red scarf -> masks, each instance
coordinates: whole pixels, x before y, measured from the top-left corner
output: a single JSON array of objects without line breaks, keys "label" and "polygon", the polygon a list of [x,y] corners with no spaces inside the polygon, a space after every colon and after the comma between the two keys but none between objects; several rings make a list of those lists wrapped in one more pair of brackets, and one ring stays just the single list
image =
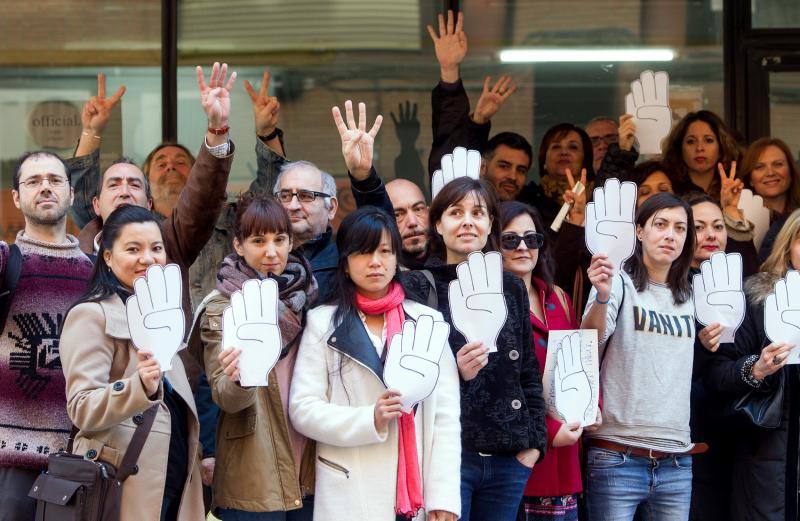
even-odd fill
[{"label": "red scarf", "polygon": [[[424,506],[421,483],[421,478],[418,459],[414,417],[413,413],[403,413],[399,420],[398,436],[399,440],[399,450],[397,476],[396,503],[395,510],[397,514],[412,518]],[[356,293],[356,305],[359,310],[368,315],[374,315],[385,314],[387,332],[386,339],[387,350],[393,336],[402,332],[402,328],[405,318],[402,306],[405,296],[402,286],[396,282],[391,282],[387,295],[374,301]]]}]

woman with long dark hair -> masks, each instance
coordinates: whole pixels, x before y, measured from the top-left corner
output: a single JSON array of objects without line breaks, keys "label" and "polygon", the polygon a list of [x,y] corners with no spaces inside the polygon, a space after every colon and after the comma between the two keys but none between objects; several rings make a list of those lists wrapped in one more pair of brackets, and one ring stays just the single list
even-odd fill
[{"label": "woman with long dark hair", "polygon": [[314,504],[314,520],[355,519],[394,521],[397,517],[433,521],[455,521],[461,514],[458,471],[460,466],[458,384],[456,364],[447,344],[436,362],[416,359],[412,353],[403,351],[406,367],[419,370],[409,376],[438,373],[436,388],[410,412],[403,411],[402,395],[384,384],[384,364],[391,350],[402,348],[391,341],[402,330],[406,346],[405,320],[416,322],[419,338],[424,340],[426,324],[443,320],[439,312],[406,298],[399,276],[398,255],[402,248],[394,217],[370,205],[351,212],[341,223],[336,238],[339,255],[331,303],[309,311],[296,362],[290,400],[290,418],[297,431],[316,441],[316,486]]},{"label": "woman with long dark hair", "polygon": [[158,220],[148,209],[126,205],[118,208],[105,220],[96,264],[87,291],[67,313],[60,341],[60,354],[67,385],[67,407],[70,418],[79,430],[74,442],[74,452],[119,466],[143,413],[154,405],[158,406],[155,420],[137,462],[138,470],[123,483],[121,520],[157,519],[175,521],[195,521],[204,517],[204,512],[198,454],[199,424],[192,392],[180,356],[173,356],[171,370],[163,372],[151,352],[134,348],[128,326],[125,302],[132,294],[134,280],[144,275],[150,265],[166,263],[166,255]]},{"label": "woman with long dark hair", "polygon": [[588,436],[588,463],[587,504],[589,519],[632,519],[639,504],[655,521],[688,519],[692,480],[691,455],[699,450],[690,441],[690,398],[695,332],[694,307],[688,275],[695,251],[695,234],[691,206],[672,194],[663,193],[651,197],[639,207],[635,218],[636,242],[634,253],[616,276],[605,255],[595,255],[590,271],[593,287],[582,322],[582,328],[597,329],[600,349],[600,384],[603,391],[603,424]]},{"label": "woman with long dark hair", "polygon": [[[238,198],[233,229],[233,253],[222,261],[217,278],[217,289],[204,299],[199,310],[198,330],[213,400],[220,408],[217,432],[225,434],[216,438],[216,461],[213,484],[214,501],[222,520],[311,520],[314,502],[306,497],[313,495],[313,469],[314,446],[295,430],[288,418],[288,402],[294,366],[307,311],[317,300],[317,287],[309,262],[293,250],[291,222],[286,211],[278,200],[270,196],[247,193]],[[278,325],[281,335],[280,358],[267,376],[268,386],[244,387],[240,385],[239,348],[223,345],[222,314],[230,304],[232,293],[240,291],[247,280],[275,279],[278,287]]]},{"label": "woman with long dark hair", "polygon": [[533,337],[530,320],[530,305],[524,283],[516,276],[503,271],[502,285],[507,317],[496,339],[497,352],[489,353],[489,347],[478,341],[469,342],[454,326],[449,300],[449,286],[457,277],[458,265],[466,261],[471,252],[500,252],[500,220],[494,191],[485,182],[463,177],[446,184],[432,202],[429,212],[430,225],[429,254],[425,273],[421,271],[407,272],[403,286],[421,302],[436,300],[438,309],[450,325],[450,345],[456,358],[461,378],[461,488],[462,520],[514,520],[530,471],[546,451],[547,435],[539,365],[532,350]]}]

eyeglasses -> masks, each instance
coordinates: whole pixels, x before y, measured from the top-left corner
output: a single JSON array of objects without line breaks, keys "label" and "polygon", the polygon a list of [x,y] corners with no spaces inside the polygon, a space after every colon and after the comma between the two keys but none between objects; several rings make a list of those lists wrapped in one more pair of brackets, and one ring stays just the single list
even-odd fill
[{"label": "eyeglasses", "polygon": [[19,182],[22,185],[29,189],[36,189],[42,186],[42,185],[46,180],[50,187],[57,188],[64,187],[68,182],[67,178],[55,176],[47,177],[37,177],[32,177]]},{"label": "eyeglasses", "polygon": [[608,145],[614,143],[618,143],[619,137],[617,133],[609,134],[602,136],[594,136],[590,138],[592,145],[595,146],[599,145],[603,141]]},{"label": "eyeglasses", "polygon": [[522,236],[512,233],[506,233],[501,236],[501,247],[506,250],[512,250],[517,249],[522,241],[524,241],[527,248],[530,249],[538,249],[542,247],[544,243],[544,237],[541,233],[531,232]]},{"label": "eyeglasses", "polygon": [[297,196],[299,202],[304,203],[309,203],[314,201],[317,197],[326,198],[333,197],[328,194],[321,192],[310,190],[301,190],[293,191],[288,189],[284,189],[275,193],[275,197],[279,199],[283,203],[290,203],[293,198]]}]

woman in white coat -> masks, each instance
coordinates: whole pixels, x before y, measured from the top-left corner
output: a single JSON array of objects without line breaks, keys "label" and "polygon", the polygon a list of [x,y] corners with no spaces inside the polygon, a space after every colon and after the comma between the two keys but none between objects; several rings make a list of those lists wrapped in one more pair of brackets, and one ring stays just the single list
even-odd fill
[{"label": "woman in white coat", "polygon": [[375,207],[364,207],[346,216],[337,235],[339,261],[331,303],[309,311],[296,363],[290,399],[290,416],[296,430],[317,443],[314,519],[318,521],[357,520],[395,521],[398,517],[429,521],[455,521],[460,515],[460,410],[457,366],[445,338],[438,364],[407,358],[404,366],[418,370],[410,376],[438,370],[438,384],[410,413],[404,413],[402,394],[384,384],[384,363],[390,349],[401,349],[391,337],[402,331],[404,319],[414,321],[430,340],[429,318],[419,319],[426,314],[441,322],[441,313],[406,298],[398,279],[399,269],[397,255],[402,244],[393,218]]}]

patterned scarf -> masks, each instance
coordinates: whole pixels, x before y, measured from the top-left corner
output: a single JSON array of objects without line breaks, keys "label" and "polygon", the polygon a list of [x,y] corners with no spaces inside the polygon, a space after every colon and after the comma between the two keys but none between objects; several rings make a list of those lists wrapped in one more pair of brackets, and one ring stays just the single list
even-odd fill
[{"label": "patterned scarf", "polygon": [[[398,460],[396,500],[395,513],[412,519],[424,505],[417,449],[414,417],[413,413],[403,413],[398,422],[399,453]],[[387,350],[394,335],[401,333],[405,317],[402,305],[405,295],[402,286],[396,282],[392,282],[386,296],[373,300],[356,293],[356,305],[359,310],[368,315],[374,315],[385,314],[387,334]]]},{"label": "patterned scarf", "polygon": [[[277,281],[279,290],[279,325],[283,346],[281,359],[298,340],[303,328],[303,310],[311,306],[317,301],[318,289],[316,281],[313,277],[310,265],[305,257],[290,252],[284,272],[280,275],[269,274],[269,277]],[[223,260],[217,277],[218,281],[215,288],[228,299],[236,291],[240,290],[246,281],[252,279],[261,280],[265,278],[246,263],[244,259],[234,252]]]}]

